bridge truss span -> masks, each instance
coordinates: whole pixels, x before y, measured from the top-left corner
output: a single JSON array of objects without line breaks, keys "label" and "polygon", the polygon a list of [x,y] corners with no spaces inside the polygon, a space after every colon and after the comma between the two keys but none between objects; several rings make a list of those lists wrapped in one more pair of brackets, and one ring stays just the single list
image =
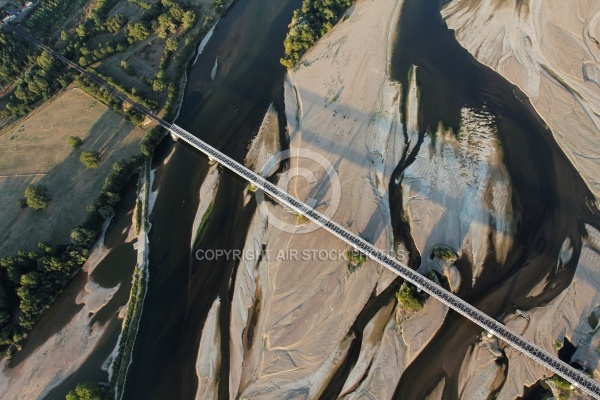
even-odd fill
[{"label": "bridge truss span", "polygon": [[502,324],[445,289],[391,257],[385,252],[375,247],[370,243],[348,231],[338,224],[292,196],[275,185],[173,123],[169,128],[170,132],[180,139],[194,147],[248,181],[281,203],[300,213],[364,254],[435,298],[444,304],[546,368],[562,377],[595,398],[600,399],[600,384],[580,371],[561,361],[543,349],[529,342],[522,337],[513,333]]}]

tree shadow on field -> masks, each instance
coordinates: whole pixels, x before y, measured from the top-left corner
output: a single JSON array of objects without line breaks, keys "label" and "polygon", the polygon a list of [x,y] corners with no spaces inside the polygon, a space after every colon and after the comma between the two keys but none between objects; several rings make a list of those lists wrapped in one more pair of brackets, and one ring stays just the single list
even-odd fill
[{"label": "tree shadow on field", "polygon": [[[51,199],[46,209],[42,210],[24,209],[17,212],[15,216],[0,234],[0,251],[6,256],[15,255],[18,250],[37,251],[40,242],[56,245],[65,245],[69,243],[71,230],[84,222],[88,215],[86,208],[88,204],[92,204],[101,191],[106,177],[112,170],[112,165],[123,158],[128,159],[131,152],[137,153],[139,140],[130,140],[129,136],[134,128],[129,122],[111,110],[107,110],[90,128],[81,148],[70,152],[61,162],[49,170],[36,184],[44,186],[48,189]],[[16,352],[8,367],[15,368],[51,337],[61,331],[82,309],[84,305],[76,302],[78,295],[83,292],[88,279],[87,274],[78,273],[66,286],[63,291],[36,323],[21,351]],[[10,184],[15,186],[13,193],[14,199],[7,200],[17,209],[16,200],[22,197],[26,187],[35,180],[31,177],[10,178]],[[88,150],[99,151],[101,155],[100,165],[95,169],[86,169],[79,160],[81,153]]]}]

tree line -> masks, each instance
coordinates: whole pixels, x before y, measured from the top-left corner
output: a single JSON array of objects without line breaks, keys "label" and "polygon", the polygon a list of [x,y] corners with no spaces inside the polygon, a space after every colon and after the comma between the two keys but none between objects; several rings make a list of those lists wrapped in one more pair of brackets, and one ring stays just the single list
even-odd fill
[{"label": "tree line", "polygon": [[120,199],[119,193],[132,174],[136,172],[143,163],[143,157],[138,156],[115,163],[104,183],[102,191],[92,204],[87,207],[88,217],[82,225],[72,230],[68,245],[52,246],[43,243],[39,243],[39,251],[18,251],[15,256],[0,259],[0,351],[9,356],[16,349],[20,349],[22,342],[39,317],[51,304],[66,284],[72,275],[88,258],[90,249],[105,220],[114,215],[114,208]]},{"label": "tree line", "polygon": [[309,49],[322,37],[332,29],[349,7],[353,4],[354,0],[304,0],[301,8],[294,11],[292,22],[289,27],[289,31],[284,41],[285,56],[281,60],[281,64],[290,69],[294,67],[308,49]]}]

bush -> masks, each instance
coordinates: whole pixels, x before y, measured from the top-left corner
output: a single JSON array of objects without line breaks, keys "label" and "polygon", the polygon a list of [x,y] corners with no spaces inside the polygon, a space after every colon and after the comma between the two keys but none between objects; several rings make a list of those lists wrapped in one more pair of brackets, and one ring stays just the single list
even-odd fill
[{"label": "bush", "polygon": [[67,140],[69,144],[74,150],[78,149],[83,145],[83,141],[80,137],[76,136],[69,136]]},{"label": "bush", "polygon": [[360,251],[355,249],[349,249],[351,250],[347,250],[346,255],[347,260],[352,263],[356,264],[360,264],[364,263],[367,259],[366,255]]},{"label": "bush", "polygon": [[110,398],[102,389],[98,384],[90,382],[78,384],[76,388],[70,391],[66,396],[66,400],[102,400]]},{"label": "bush", "polygon": [[554,375],[551,380],[552,380],[558,391],[559,399],[566,399],[570,398],[571,385],[570,382],[569,382],[558,375]]},{"label": "bush", "polygon": [[27,206],[37,210],[42,210],[46,208],[49,201],[51,200],[47,190],[44,186],[38,185],[31,185],[26,188],[24,193]]},{"label": "bush", "polygon": [[405,284],[399,289],[400,290],[396,293],[396,297],[398,301],[407,311],[414,312],[418,311],[423,308],[423,302],[419,297],[417,292],[415,288],[409,285]]},{"label": "bush", "polygon": [[437,245],[433,247],[432,252],[433,256],[442,260],[450,262],[453,262],[457,260],[457,256],[455,252],[449,248],[450,247]]},{"label": "bush", "polygon": [[86,151],[81,154],[80,159],[80,160],[85,167],[90,169],[97,168],[100,162],[100,156],[99,152],[95,151]]},{"label": "bush", "polygon": [[354,273],[366,262],[367,258],[365,254],[360,251],[356,249],[350,249],[346,251],[346,258],[348,261],[347,267],[350,273]]}]

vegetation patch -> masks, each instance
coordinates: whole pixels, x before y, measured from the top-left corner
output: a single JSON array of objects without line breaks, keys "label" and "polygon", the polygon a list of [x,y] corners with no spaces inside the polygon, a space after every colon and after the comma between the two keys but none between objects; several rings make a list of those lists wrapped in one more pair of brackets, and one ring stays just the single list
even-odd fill
[{"label": "vegetation patch", "polygon": [[449,262],[453,262],[457,260],[457,256],[455,252],[450,248],[447,246],[437,245],[433,247],[432,251],[432,255],[436,258]]},{"label": "vegetation patch", "polygon": [[564,399],[568,399],[570,398],[571,386],[570,382],[569,382],[563,378],[558,375],[554,375],[551,379],[552,382],[556,388],[558,392],[559,399],[563,400]]},{"label": "vegetation patch", "polygon": [[553,344],[553,346],[557,351],[561,349],[562,348],[564,344],[563,340],[559,339],[556,339]]},{"label": "vegetation patch", "polygon": [[108,388],[102,387],[95,383],[89,382],[85,382],[77,385],[75,389],[71,390],[66,396],[66,400],[107,400],[112,397],[109,392]]},{"label": "vegetation patch", "polygon": [[[118,345],[118,352],[112,364],[112,374],[110,383],[115,393],[115,398],[121,398],[123,392],[128,369],[131,362],[133,349],[142,313],[144,299],[146,294],[148,279],[148,275],[147,260],[143,260],[141,265],[137,265],[134,271],[132,286],[126,312]],[[150,187],[150,159],[146,159],[143,176],[139,179],[144,182],[141,195],[144,199],[141,209],[142,226],[147,229],[148,213],[148,202]]]},{"label": "vegetation patch", "polygon": [[397,293],[396,292],[396,297],[399,303],[406,311],[411,312],[415,312],[423,309],[424,301],[414,286],[404,283],[401,287]]},{"label": "vegetation patch", "polygon": [[79,149],[83,144],[83,141],[80,137],[76,136],[69,136],[67,139],[67,141],[71,147],[75,150]]},{"label": "vegetation patch", "polygon": [[249,182],[246,187],[249,192],[254,193],[258,190],[258,186],[254,185],[253,183]]},{"label": "vegetation patch", "polygon": [[309,222],[309,218],[303,214],[297,211],[293,211],[295,212],[293,213],[296,218],[297,223],[299,224],[303,224]]},{"label": "vegetation patch", "polygon": [[31,185],[26,188],[24,193],[25,197],[25,202],[27,206],[37,210],[42,210],[47,207],[48,203],[51,199],[49,194],[47,188],[41,185]]},{"label": "vegetation patch", "polygon": [[100,162],[100,153],[97,151],[85,151],[81,154],[80,159],[81,163],[87,168],[89,169],[93,169],[97,168]]},{"label": "vegetation patch", "polygon": [[330,0],[326,1],[316,0],[304,0],[300,9],[294,11],[292,22],[289,27],[289,31],[284,42],[285,55],[281,60],[281,64],[290,69],[295,66],[307,50],[311,48],[317,41],[332,29],[349,7],[353,4],[354,0]]},{"label": "vegetation patch", "polygon": [[346,251],[346,258],[348,262],[348,270],[352,273],[356,272],[367,260],[367,256],[359,250],[355,249],[350,249]]},{"label": "vegetation patch", "polygon": [[214,205],[214,202],[211,202],[203,215],[197,230],[194,242],[194,246],[199,245],[203,238],[204,238],[213,209]]}]

